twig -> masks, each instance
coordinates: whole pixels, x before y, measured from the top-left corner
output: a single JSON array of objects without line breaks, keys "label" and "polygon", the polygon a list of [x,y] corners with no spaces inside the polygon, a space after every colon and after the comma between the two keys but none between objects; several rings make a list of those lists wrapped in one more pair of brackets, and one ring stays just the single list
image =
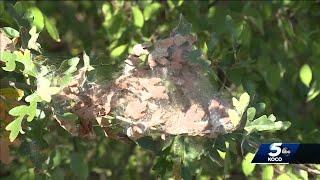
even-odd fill
[{"label": "twig", "polygon": [[302,164],[294,164],[296,168],[304,170],[311,174],[316,175],[320,175],[320,171],[316,169],[314,169],[310,167],[306,166],[308,165]]},{"label": "twig", "polygon": [[116,115],[118,116],[115,116],[115,118],[130,124],[137,124],[135,122],[131,121],[131,120],[121,116]]}]

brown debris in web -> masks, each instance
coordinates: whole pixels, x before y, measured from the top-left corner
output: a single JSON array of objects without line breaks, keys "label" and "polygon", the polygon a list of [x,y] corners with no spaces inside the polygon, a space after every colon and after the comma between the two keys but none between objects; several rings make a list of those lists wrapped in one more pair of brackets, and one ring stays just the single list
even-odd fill
[{"label": "brown debris in web", "polygon": [[147,102],[142,102],[142,103],[138,100],[133,101],[129,102],[126,108],[125,113],[128,117],[130,117],[134,119],[140,119],[144,117],[145,115],[146,108]]},{"label": "brown debris in web", "polygon": [[[98,123],[103,129],[108,137],[109,130],[101,119],[109,119],[107,125],[117,124],[128,137],[135,139],[152,134],[154,132],[162,135],[167,134],[175,135],[184,134],[191,136],[200,136],[215,137],[219,134],[229,133],[236,128],[231,122],[227,112],[229,108],[228,104],[217,98],[209,79],[205,74],[203,67],[199,64],[190,63],[187,59],[188,53],[196,49],[193,45],[196,41],[196,37],[190,34],[183,35],[176,33],[170,37],[155,42],[153,46],[149,44],[139,44],[134,46],[132,52],[124,62],[125,66],[122,75],[106,86],[100,85],[96,83],[91,83],[89,87],[84,88],[83,81],[84,74],[80,72],[79,77],[62,92],[59,97],[65,100],[71,100],[75,102],[75,105],[69,107],[70,111],[78,116],[86,122],[96,119]],[[143,55],[148,56],[145,63],[139,57]]]},{"label": "brown debris in web", "polygon": [[18,38],[15,38],[12,40],[7,37],[1,30],[0,32],[0,52],[2,52],[6,50],[7,51],[14,51],[15,49],[15,45],[17,42],[16,43],[17,39]]}]

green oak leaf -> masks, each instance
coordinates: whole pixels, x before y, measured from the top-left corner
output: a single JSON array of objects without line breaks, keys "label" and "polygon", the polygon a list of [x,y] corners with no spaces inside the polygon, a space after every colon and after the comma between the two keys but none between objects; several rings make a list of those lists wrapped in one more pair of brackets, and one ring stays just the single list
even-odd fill
[{"label": "green oak leaf", "polygon": [[11,38],[19,37],[20,35],[19,31],[16,30],[10,27],[4,27],[2,28],[4,33]]},{"label": "green oak leaf", "polygon": [[15,53],[17,57],[16,61],[21,63],[25,66],[24,67],[23,73],[26,74],[30,75],[34,77],[36,77],[38,73],[38,72],[35,65],[32,60],[31,58],[31,54],[29,50],[25,50],[23,53],[19,51],[16,51]]},{"label": "green oak leaf", "polygon": [[30,122],[33,120],[37,113],[37,103],[42,101],[41,97],[36,93],[33,93],[25,98],[25,101],[30,103],[30,105],[29,106],[25,105],[21,105],[13,108],[9,111],[9,114],[16,117],[11,123],[7,125],[5,129],[10,132],[9,138],[12,143],[15,140],[19,133],[24,134],[24,132],[22,129],[21,124],[24,117],[27,116],[27,121]]},{"label": "green oak leaf", "polygon": [[249,94],[245,92],[240,96],[239,100],[234,97],[232,98],[233,106],[236,108],[234,109],[229,109],[227,113],[230,118],[233,125],[235,128],[238,125],[244,112],[249,104],[250,100],[250,98]]},{"label": "green oak leaf", "polygon": [[1,52],[0,53],[0,60],[4,62],[6,66],[1,68],[4,69],[2,70],[8,71],[10,72],[15,70],[16,65],[15,61],[17,57],[15,54],[5,51]]},{"label": "green oak leaf", "polygon": [[36,115],[37,102],[36,101],[32,101],[29,106],[25,105],[21,105],[13,108],[9,111],[9,114],[13,116],[16,116],[16,120],[15,118],[11,123],[7,125],[5,129],[10,132],[9,138],[12,143],[16,138],[18,136],[19,132],[23,134],[25,134],[24,133],[21,126],[22,121],[25,116],[27,116],[27,121],[30,122],[33,120]]},{"label": "green oak leaf", "polygon": [[39,52],[40,52],[40,45],[37,41],[38,37],[39,37],[39,33],[37,33],[37,30],[35,26],[34,26],[30,29],[29,33],[31,36],[31,37],[28,42],[28,47],[29,49],[33,49]]},{"label": "green oak leaf", "polygon": [[60,87],[52,87],[50,86],[51,84],[50,80],[44,77],[39,77],[37,80],[37,89],[36,93],[41,97],[41,99],[47,102],[50,102],[51,100],[51,96],[58,93],[61,89]]},{"label": "green oak leaf", "polygon": [[68,60],[63,61],[59,69],[60,70],[65,72],[63,72],[65,75],[73,73],[77,70],[77,66],[80,60],[80,58],[76,57],[74,57]]},{"label": "green oak leaf", "polygon": [[63,87],[67,85],[72,81],[73,77],[71,74],[69,74],[62,76],[62,77],[57,79],[57,83],[59,86]]},{"label": "green oak leaf", "polygon": [[236,127],[239,123],[241,119],[241,117],[237,112],[236,110],[232,109],[228,109],[228,110],[227,112],[233,126]]},{"label": "green oak leaf", "polygon": [[291,123],[288,121],[283,121],[285,122],[280,121],[276,121],[276,119],[274,115],[273,114],[268,117],[265,115],[262,116],[250,122],[247,122],[247,123],[244,129],[249,133],[256,131],[270,131],[281,130],[285,130],[290,127]]},{"label": "green oak leaf", "polygon": [[23,118],[26,114],[28,116],[27,119],[28,122],[32,121],[36,114],[36,103],[32,102],[29,106],[25,105],[21,105],[14,108],[9,111],[9,114],[13,116],[23,116]]},{"label": "green oak leaf", "polygon": [[16,139],[19,133],[24,134],[24,130],[23,132],[21,125],[23,118],[23,116],[19,116],[18,118],[14,119],[11,123],[7,125],[5,129],[8,131],[10,131],[9,140],[12,142]]},{"label": "green oak leaf", "polygon": [[238,101],[237,99],[233,97],[232,99],[233,105],[236,109],[238,113],[242,116],[242,115],[249,104],[250,101],[250,97],[248,93],[243,93],[240,97]]},{"label": "green oak leaf", "polygon": [[42,100],[40,96],[36,93],[34,93],[30,95],[25,98],[25,101],[30,103],[35,102],[41,102]]}]

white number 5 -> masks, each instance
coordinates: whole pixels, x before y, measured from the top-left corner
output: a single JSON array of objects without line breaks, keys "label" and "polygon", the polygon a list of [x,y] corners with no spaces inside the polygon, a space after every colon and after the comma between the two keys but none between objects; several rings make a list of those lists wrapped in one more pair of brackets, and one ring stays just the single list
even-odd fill
[{"label": "white number 5", "polygon": [[[271,152],[267,154],[270,156],[275,157],[273,156],[278,156],[281,152],[281,147],[279,147],[283,144],[281,143],[272,143],[269,148],[269,149]],[[272,151],[276,151],[277,152],[272,152]]]}]

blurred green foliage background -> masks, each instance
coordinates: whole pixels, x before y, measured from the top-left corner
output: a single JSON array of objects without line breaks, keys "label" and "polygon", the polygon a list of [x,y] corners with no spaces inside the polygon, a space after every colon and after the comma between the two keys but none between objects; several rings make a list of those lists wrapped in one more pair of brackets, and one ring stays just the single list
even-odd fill
[{"label": "blurred green foliage background", "polygon": [[[183,0],[157,1],[145,0],[141,1],[45,1],[25,2],[37,7],[57,26],[61,41],[55,42],[46,31],[41,32],[38,42],[42,45],[44,55],[57,60],[81,54],[85,50],[91,58],[98,72],[96,81],[100,82],[110,79],[121,68],[121,64],[134,44],[155,40],[169,35],[171,30],[178,24],[180,12],[192,25],[192,29],[198,38],[197,45],[205,58],[211,61],[212,67],[218,78],[216,85],[223,91],[230,91],[234,96],[246,90],[253,99],[253,103],[266,102],[267,112],[275,114],[278,120],[292,122],[288,131],[262,134],[267,138],[276,138],[286,142],[320,143],[320,100],[319,96],[320,84],[320,1],[222,1],[218,0],[200,1]],[[153,179],[159,177],[158,172],[151,169],[159,156],[134,144],[126,144],[107,139],[103,136],[95,141],[88,141],[72,137],[62,129],[48,133],[47,123],[35,121],[29,125],[43,130],[27,132],[28,139],[16,150],[11,152],[16,159],[8,165],[1,164],[0,175],[6,178],[32,179],[36,178],[69,179],[85,178],[96,179]],[[242,159],[237,158],[231,163],[225,165],[228,169],[218,166],[208,158],[202,158],[194,169],[196,179],[213,179],[227,177],[234,179],[241,179],[247,176],[253,179],[263,179],[275,178],[285,172],[289,174],[278,178],[289,179],[298,178],[307,179],[305,172],[280,166],[274,171],[268,166],[256,166],[254,171],[244,169]],[[1,11],[0,20],[1,27],[13,25]],[[168,164],[168,171],[160,172],[163,178],[173,177]],[[3,8],[5,2],[0,2]]]}]

